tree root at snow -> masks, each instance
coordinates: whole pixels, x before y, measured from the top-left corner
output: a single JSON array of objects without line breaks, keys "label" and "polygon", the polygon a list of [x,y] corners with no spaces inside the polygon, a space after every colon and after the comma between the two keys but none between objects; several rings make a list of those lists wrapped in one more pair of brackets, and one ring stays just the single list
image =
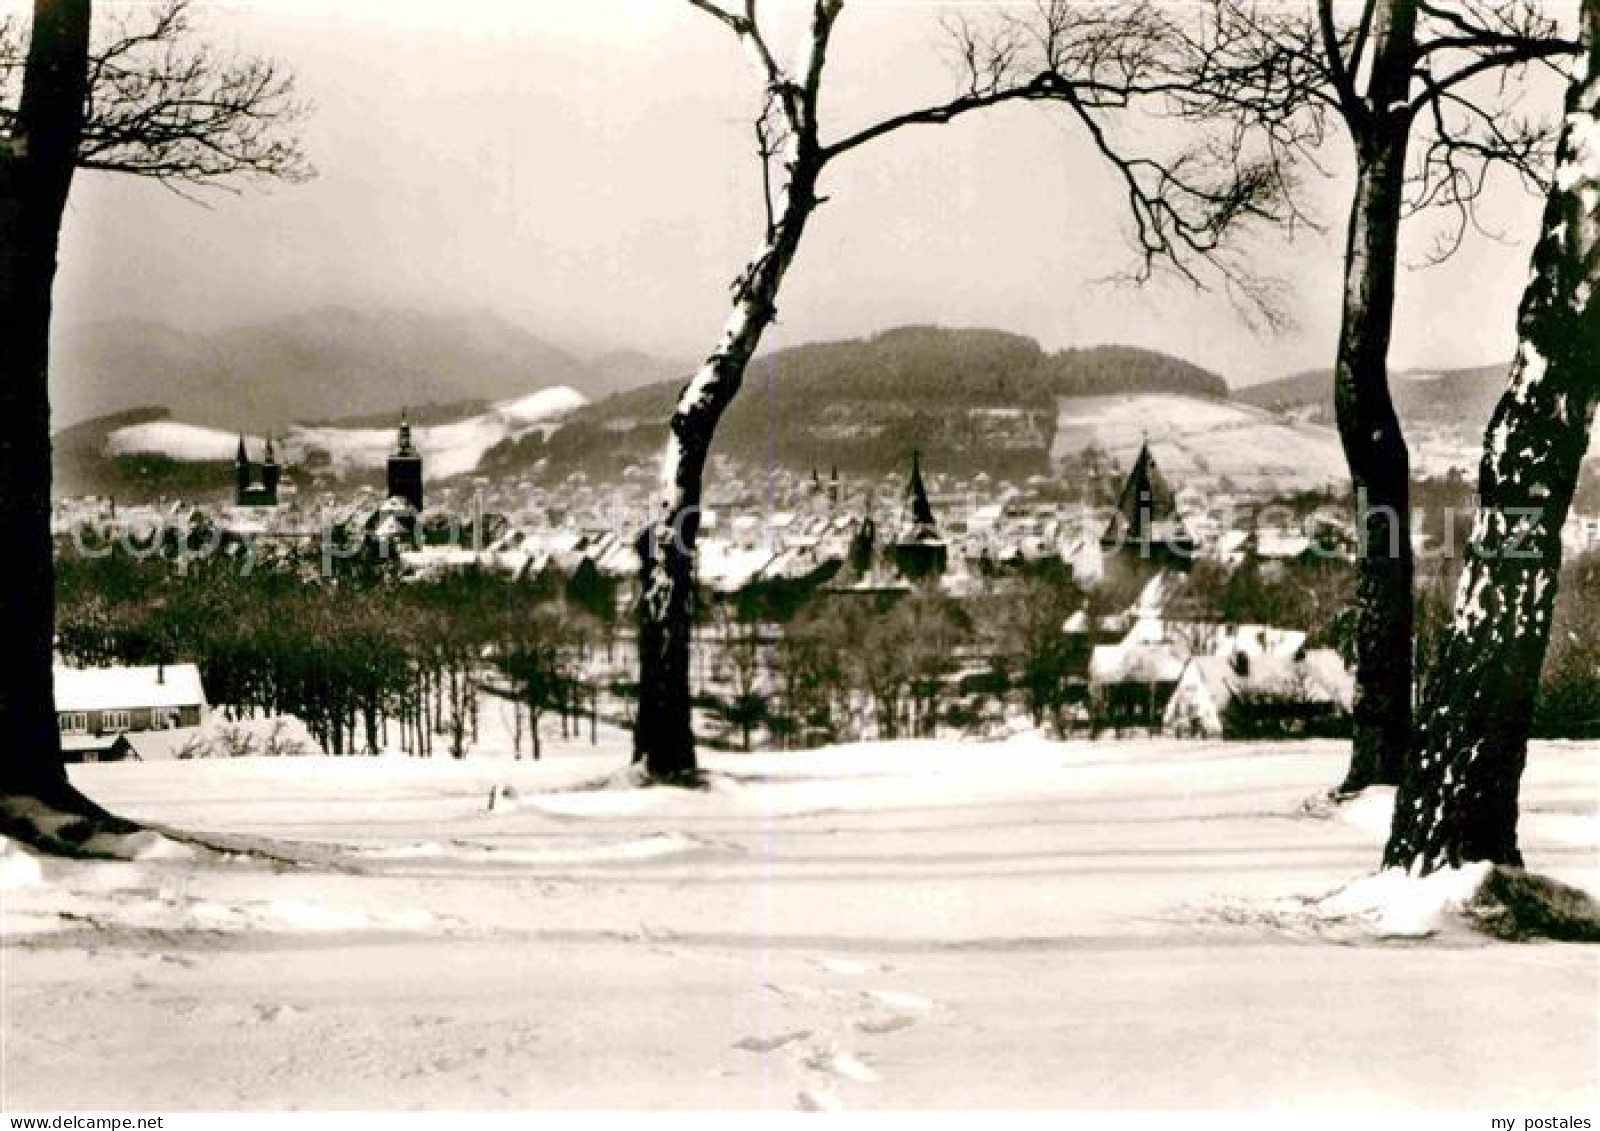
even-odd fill
[{"label": "tree root at snow", "polygon": [[1516,941],[1538,939],[1577,942],[1600,942],[1600,903],[1585,891],[1521,869],[1498,866],[1490,871],[1478,891],[1463,907],[1462,914],[1480,930],[1496,938]]},{"label": "tree root at snow", "polygon": [[359,874],[362,869],[344,860],[340,846],[297,842],[281,842],[258,837],[234,834],[196,833],[162,824],[151,824],[146,828],[174,842],[218,856],[262,862],[283,869],[304,869]]},{"label": "tree root at snow", "polygon": [[44,854],[84,858],[122,858],[125,854],[117,850],[121,841],[145,831],[143,826],[108,812],[69,785],[63,784],[46,791],[0,795],[0,834]]},{"label": "tree root at snow", "polygon": [[279,867],[319,867],[343,870],[336,860],[308,860],[256,838],[198,834],[160,824],[142,824],[110,813],[67,784],[41,793],[0,795],[0,837],[9,838],[40,854],[81,859],[132,860],[161,854],[162,841],[210,854],[261,861]]},{"label": "tree root at snow", "polygon": [[709,782],[705,775],[697,769],[662,775],[652,775],[641,768],[636,783],[641,787],[667,787],[694,790],[705,790],[709,788]]},{"label": "tree root at snow", "polygon": [[626,789],[660,787],[682,788],[692,790],[705,790],[710,787],[709,778],[702,770],[695,769],[669,774],[652,774],[643,762],[634,762],[623,769],[600,780],[596,787],[603,789]]},{"label": "tree root at snow", "polygon": [[1467,936],[1484,936],[1505,941],[1600,942],[1600,902],[1584,890],[1521,869],[1479,863],[1418,877],[1393,868],[1354,881],[1323,895],[1230,900],[1184,909],[1183,918],[1233,928],[1264,930],[1307,941],[1316,940],[1346,945],[1369,943],[1417,943],[1428,939],[1458,944]]}]

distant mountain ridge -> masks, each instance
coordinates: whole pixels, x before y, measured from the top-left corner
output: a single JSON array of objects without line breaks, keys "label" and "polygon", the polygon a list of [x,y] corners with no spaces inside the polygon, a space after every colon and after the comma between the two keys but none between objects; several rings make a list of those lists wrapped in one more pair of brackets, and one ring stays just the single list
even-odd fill
[{"label": "distant mountain ridge", "polygon": [[[1506,385],[1510,362],[1502,364],[1453,369],[1405,369],[1390,372],[1390,389],[1402,422],[1418,422],[1465,429],[1480,438]],[[1287,377],[1234,390],[1234,399],[1270,410],[1292,412],[1319,423],[1334,424],[1333,372],[1327,369],[1302,372]]]},{"label": "distant mountain ridge", "polygon": [[206,334],[189,333],[158,323],[124,319],[57,328],[53,342],[51,396],[57,428],[144,406],[164,406],[183,421],[212,427],[255,432],[286,429],[291,423],[382,416],[408,406],[486,404],[519,396],[536,389],[566,384],[592,399],[659,377],[677,367],[672,363],[635,352],[615,352],[587,362],[496,315],[323,307],[268,321]]},{"label": "distant mountain ridge", "polygon": [[[898,468],[917,447],[936,457],[941,470],[1013,476],[1048,473],[1062,399],[1160,394],[1225,404],[1229,390],[1222,377],[1170,355],[1121,345],[1048,352],[1031,338],[996,330],[909,326],[858,339],[800,345],[758,357],[717,433],[716,453],[741,459],[869,474]],[[501,477],[581,471],[600,478],[620,474],[630,461],[655,459],[684,374],[611,395],[572,412],[557,427],[520,431],[490,444],[471,469],[450,461],[449,470]],[[90,489],[104,494],[119,486],[129,496],[158,492],[170,465],[196,461],[196,429],[263,431],[180,410],[146,409],[146,420],[170,425],[139,429],[140,419],[91,420],[58,434],[60,490]],[[393,425],[395,408],[357,406],[300,396],[298,420],[369,430]],[[447,427],[505,399],[478,395],[480,384],[455,401],[417,396],[414,423]],[[640,372],[650,359],[625,354],[605,360],[612,372]],[[318,341],[337,358],[353,350],[350,342],[299,334],[296,343]],[[317,429],[268,424],[289,440]],[[137,479],[118,475],[116,464],[138,469]],[[517,386],[511,396],[525,396],[536,386]],[[141,436],[135,459],[127,442]],[[185,469],[175,482],[187,483],[192,474]]]},{"label": "distant mountain ridge", "polygon": [[[936,453],[946,471],[980,470],[1009,475],[1048,472],[1059,397],[1162,393],[1225,401],[1230,392],[1224,378],[1174,356],[1135,347],[1112,345],[1047,352],[1032,338],[993,329],[953,329],[922,325],[887,330],[865,338],[804,344],[757,357],[746,374],[743,393],[731,404],[717,432],[716,451],[736,458],[873,473],[907,460],[913,447]],[[658,445],[682,382],[668,380],[616,395],[577,413],[554,441],[555,455],[592,474],[602,470],[583,448],[636,457]]]}]

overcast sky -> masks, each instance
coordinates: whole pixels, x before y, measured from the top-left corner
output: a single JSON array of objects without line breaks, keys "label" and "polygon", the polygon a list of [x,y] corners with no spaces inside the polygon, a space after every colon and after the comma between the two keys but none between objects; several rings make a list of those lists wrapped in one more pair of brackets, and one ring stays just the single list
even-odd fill
[{"label": "overcast sky", "polygon": [[[744,57],[725,30],[681,0],[264,0],[251,4],[203,3],[201,29],[221,46],[275,55],[296,70],[302,94],[317,104],[304,136],[319,175],[311,184],[214,197],[204,210],[148,183],[91,174],[76,183],[57,298],[65,323],[131,315],[199,329],[257,320],[322,304],[494,311],[570,348],[639,348],[689,360],[712,343],[726,313],[727,285],[752,247],[761,208],[749,119],[757,90]],[[1095,281],[1130,262],[1117,186],[1060,108],[1021,105],[895,136],[840,159],[782,299],[774,345],[861,334],[907,322],[1000,327],[1036,336],[1049,348],[1119,341],[1171,351],[1244,382],[1331,363],[1346,181],[1316,187],[1327,232],[1263,251],[1267,265],[1289,278],[1299,329],[1273,338],[1253,335],[1222,300],[1170,285],[1141,294]],[[1507,358],[1539,204],[1506,184],[1491,212],[1508,245],[1477,238],[1446,266],[1403,273],[1394,361],[1401,366],[1464,366]],[[833,133],[953,92],[934,2],[851,0],[837,29],[824,106]],[[1419,223],[1406,241],[1408,259],[1419,259],[1429,239]],[[791,13],[779,43],[797,43],[799,25]]]}]

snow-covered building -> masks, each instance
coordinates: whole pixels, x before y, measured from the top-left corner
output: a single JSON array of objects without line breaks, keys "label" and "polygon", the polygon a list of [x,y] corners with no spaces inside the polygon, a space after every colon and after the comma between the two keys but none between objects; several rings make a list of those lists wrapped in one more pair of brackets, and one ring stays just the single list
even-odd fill
[{"label": "snow-covered building", "polygon": [[[1082,610],[1063,624],[1063,633],[1088,648],[1087,683],[1095,717],[1100,726],[1174,730],[1186,734],[1222,735],[1231,703],[1236,713],[1258,703],[1280,715],[1278,730],[1303,731],[1313,718],[1347,715],[1354,685],[1339,656],[1330,650],[1306,651],[1307,634],[1301,630],[1261,624],[1240,624],[1167,615],[1169,607],[1180,604],[1181,574],[1164,570],[1151,577],[1127,611],[1116,617],[1091,617]],[[1309,689],[1302,695],[1290,697],[1284,689],[1288,684]]]},{"label": "snow-covered building", "polygon": [[1324,551],[1313,533],[1293,528],[1273,527],[1254,530],[1230,530],[1220,535],[1213,547],[1212,556],[1229,568],[1237,568],[1250,558],[1269,568],[1279,568]]},{"label": "snow-covered building", "polygon": [[1126,641],[1122,643],[1095,646],[1091,652],[1088,668],[1089,691],[1097,726],[1120,729],[1126,727],[1154,729],[1160,725],[1165,710],[1189,658],[1187,651],[1175,643]]},{"label": "snow-covered building", "polygon": [[1189,658],[1166,705],[1164,727],[1175,734],[1197,737],[1257,737],[1326,732],[1350,716],[1354,698],[1354,678],[1341,657],[1331,649],[1318,649],[1288,656],[1240,652],[1229,655],[1200,655]]},{"label": "snow-covered building", "polygon": [[1307,638],[1305,631],[1266,625],[1169,619],[1156,615],[1135,615],[1123,643],[1131,644],[1171,644],[1197,655],[1228,656],[1238,654],[1257,656],[1291,657],[1304,648]]},{"label": "snow-covered building", "polygon": [[129,756],[132,747],[118,738],[129,733],[200,726],[208,708],[197,665],[185,663],[164,665],[97,668],[56,667],[54,674],[55,702],[67,761],[111,760]]}]

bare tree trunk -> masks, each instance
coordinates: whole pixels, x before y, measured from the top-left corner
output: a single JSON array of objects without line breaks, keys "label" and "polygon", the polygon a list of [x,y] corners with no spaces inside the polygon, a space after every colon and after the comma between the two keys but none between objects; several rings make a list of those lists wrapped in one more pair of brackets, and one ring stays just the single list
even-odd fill
[{"label": "bare tree trunk", "polygon": [[[1068,4],[1037,4],[1037,26],[1020,35],[1010,21],[989,42],[962,31],[955,39],[965,55],[967,90],[951,100],[882,119],[823,146],[819,139],[821,85],[833,29],[845,0],[812,0],[808,43],[792,71],[779,62],[764,35],[755,0],[738,7],[709,0],[688,0],[735,35],[762,76],[766,102],[754,123],[762,164],[766,230],[764,242],[733,287],[734,306],[720,341],[679,396],[664,457],[658,506],[637,544],[641,563],[639,610],[639,701],[634,730],[634,758],[655,781],[692,782],[697,774],[691,711],[691,645],[694,556],[704,469],[716,426],[739,386],[764,333],[776,317],[776,299],[817,201],[817,182],[827,162],[909,126],[936,125],[1007,102],[1058,100],[1070,106],[1123,177],[1137,219],[1146,264],[1157,258],[1182,259],[1183,249],[1206,258],[1218,248],[1218,236],[1243,218],[1270,216],[1276,183],[1232,161],[1222,193],[1186,184],[1178,169],[1121,159],[1107,145],[1089,107],[1104,103],[1107,83],[1132,98],[1132,74],[1146,71],[1152,36],[1163,34],[1150,20],[1076,19]],[[1187,213],[1164,197],[1176,187],[1187,200],[1209,200],[1217,206]],[[1130,67],[1116,61],[1135,56],[1144,61]]]},{"label": "bare tree trunk", "polygon": [[1378,4],[1375,54],[1365,115],[1352,125],[1357,151],[1357,184],[1347,232],[1343,312],[1335,374],[1335,406],[1341,441],[1351,474],[1358,538],[1356,597],[1356,681],[1352,759],[1340,792],[1354,792],[1372,784],[1397,784],[1410,743],[1412,720],[1413,559],[1410,533],[1409,454],[1389,391],[1387,361],[1391,341],[1398,247],[1411,120],[1406,104],[1414,64],[1416,10],[1414,0],[1391,0]]},{"label": "bare tree trunk", "polygon": [[734,286],[735,304],[720,342],[682,392],[670,423],[670,436],[662,464],[662,489],[657,520],[643,532],[637,545],[642,564],[639,610],[639,707],[634,729],[634,761],[642,763],[651,779],[666,782],[691,782],[698,773],[691,719],[690,668],[694,558],[705,464],[717,422],[737,391],[763,334],[776,318],[776,299],[806,224],[817,203],[815,189],[821,161],[813,139],[799,138],[792,145],[789,166],[790,178],[781,195],[776,217],[758,254]]},{"label": "bare tree trunk", "polygon": [[1480,503],[1457,595],[1455,615],[1428,685],[1418,752],[1402,781],[1384,864],[1423,874],[1471,860],[1521,866],[1516,831],[1520,780],[1561,567],[1561,535],[1585,454],[1600,383],[1600,111],[1600,2],[1583,4],[1588,56],[1569,92],[1554,189],[1548,200],[1530,282],[1519,313],[1519,347],[1509,386],[1489,424],[1480,471]]},{"label": "bare tree trunk", "polygon": [[75,167],[85,111],[90,0],[37,0],[21,101],[11,138],[0,140],[0,276],[0,310],[5,311],[5,342],[0,354],[0,521],[8,535],[9,577],[0,590],[0,617],[9,641],[7,676],[0,686],[0,794],[26,794],[78,800],[66,782],[53,695],[54,587],[51,529],[51,457],[48,392],[48,347],[60,225]]}]

